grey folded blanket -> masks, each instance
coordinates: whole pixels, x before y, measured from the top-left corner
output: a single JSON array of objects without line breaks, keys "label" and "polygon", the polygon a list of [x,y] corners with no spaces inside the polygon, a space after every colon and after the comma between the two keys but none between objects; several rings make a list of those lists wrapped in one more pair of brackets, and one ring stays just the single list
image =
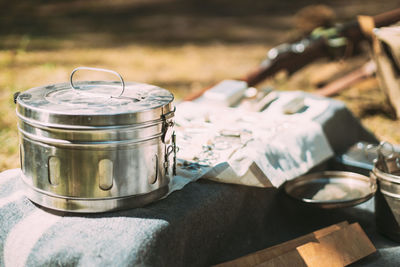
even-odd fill
[{"label": "grey folded blanket", "polygon": [[[278,197],[279,190],[272,188],[255,188],[243,186],[202,181],[188,184],[182,190],[173,192],[167,198],[160,200],[145,207],[103,214],[84,214],[52,213],[33,204],[23,194],[19,177],[20,169],[15,169],[0,173],[0,266],[196,266],[205,266],[232,259],[263,248],[285,241],[322,227],[356,215],[358,213],[328,213],[307,215],[295,214],[303,210],[296,208],[289,212]],[[332,101],[327,112],[314,120],[321,124],[331,146],[335,152],[341,152],[358,140],[377,141],[374,137],[362,127],[341,102]],[[370,219],[370,210],[364,214]]]}]

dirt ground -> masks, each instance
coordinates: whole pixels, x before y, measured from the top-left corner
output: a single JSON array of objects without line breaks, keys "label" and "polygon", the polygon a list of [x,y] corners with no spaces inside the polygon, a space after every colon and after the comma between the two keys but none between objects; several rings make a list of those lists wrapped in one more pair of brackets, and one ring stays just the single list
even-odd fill
[{"label": "dirt ground", "polygon": [[[42,85],[68,81],[71,70],[78,66],[100,67],[116,70],[124,76],[125,80],[155,84],[171,90],[178,100],[189,93],[226,79],[242,77],[257,66],[271,47],[301,35],[302,28],[297,19],[299,10],[310,5],[324,4],[332,10],[336,21],[344,22],[352,20],[359,14],[372,15],[400,7],[399,1],[387,0],[318,1],[314,0],[288,1],[256,0],[252,1],[222,0],[209,1],[191,0],[112,0],[66,1],[59,0],[47,1],[0,1],[0,100],[0,170],[19,167],[16,119],[12,97],[13,93]],[[376,80],[373,76],[357,84],[334,98],[343,100],[364,125],[380,139],[400,144],[399,121],[390,116],[390,109]],[[319,60],[291,76],[280,74],[258,86],[272,86],[279,90],[303,90],[313,92],[319,83],[356,68],[368,60],[368,48],[363,53],[355,57],[332,61],[328,60]],[[113,78],[92,73],[89,80]]]}]

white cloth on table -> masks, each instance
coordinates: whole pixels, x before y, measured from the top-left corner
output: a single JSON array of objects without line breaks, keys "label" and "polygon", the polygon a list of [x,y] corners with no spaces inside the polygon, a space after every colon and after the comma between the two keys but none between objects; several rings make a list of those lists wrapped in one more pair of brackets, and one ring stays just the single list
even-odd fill
[{"label": "white cloth on table", "polygon": [[287,93],[280,93],[278,100],[274,102],[263,112],[252,112],[236,108],[212,106],[203,103],[183,102],[177,107],[176,118],[177,144],[179,148],[178,157],[182,160],[212,167],[203,177],[214,181],[262,187],[279,187],[282,183],[305,173],[315,166],[333,156],[333,152],[321,127],[322,126],[312,119],[320,115],[327,109],[329,102],[324,98],[319,99],[304,97],[305,108],[299,113],[287,115],[282,110],[284,105],[293,99],[305,95],[300,92],[291,92]]}]

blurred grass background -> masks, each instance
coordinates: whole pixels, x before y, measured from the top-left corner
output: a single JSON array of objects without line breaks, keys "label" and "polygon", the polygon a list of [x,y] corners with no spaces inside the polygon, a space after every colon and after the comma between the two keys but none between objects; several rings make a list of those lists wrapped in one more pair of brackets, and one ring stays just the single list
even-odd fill
[{"label": "blurred grass background", "polygon": [[[71,70],[79,66],[101,67],[114,70],[122,74],[126,81],[135,81],[154,84],[171,90],[179,101],[186,94],[226,79],[242,77],[259,64],[269,48],[300,35],[300,31],[296,22],[296,14],[300,9],[310,5],[324,4],[333,10],[338,21],[349,21],[359,14],[372,15],[400,7],[398,2],[393,0],[351,0],[320,1],[312,0],[291,1],[287,0],[256,0],[252,1],[224,0],[205,1],[195,0],[90,0],[85,1],[45,0],[8,1],[0,0],[0,170],[19,167],[18,136],[16,125],[15,106],[12,100],[13,93],[42,85],[68,81]],[[399,123],[391,117],[389,108],[375,78],[369,78],[336,97],[346,102],[351,110],[360,118],[364,125],[377,135],[380,139],[396,143],[400,143]],[[283,74],[265,82],[259,86],[271,85],[280,90],[300,90],[313,91],[320,81],[337,73],[353,69],[369,59],[366,53],[354,58],[332,62],[321,60],[290,77]],[[97,73],[87,73],[81,79],[94,80],[114,79]]]}]

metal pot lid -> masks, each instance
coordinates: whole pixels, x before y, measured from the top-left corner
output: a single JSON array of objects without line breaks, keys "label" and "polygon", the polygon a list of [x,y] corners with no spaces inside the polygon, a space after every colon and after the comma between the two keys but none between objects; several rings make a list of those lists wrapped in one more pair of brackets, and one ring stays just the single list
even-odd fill
[{"label": "metal pot lid", "polygon": [[[16,98],[17,108],[17,115],[24,121],[45,126],[61,127],[64,128],[80,126],[105,126],[128,125],[152,121],[161,119],[165,115],[173,112],[172,102],[174,98],[172,94],[167,90],[153,85],[129,82],[125,83],[122,77],[117,73],[113,71],[102,69],[83,67],[78,67],[71,74],[70,83],[62,83],[33,88],[22,93]],[[81,69],[85,69],[103,71],[112,73],[116,75],[120,78],[120,82],[90,81],[73,82],[73,76],[76,71]]]},{"label": "metal pot lid", "polygon": [[301,176],[285,183],[284,188],[286,194],[299,201],[321,208],[342,208],[356,205],[366,201],[374,195],[377,189],[376,180],[370,178],[366,176],[357,173],[340,171],[325,171]]}]

